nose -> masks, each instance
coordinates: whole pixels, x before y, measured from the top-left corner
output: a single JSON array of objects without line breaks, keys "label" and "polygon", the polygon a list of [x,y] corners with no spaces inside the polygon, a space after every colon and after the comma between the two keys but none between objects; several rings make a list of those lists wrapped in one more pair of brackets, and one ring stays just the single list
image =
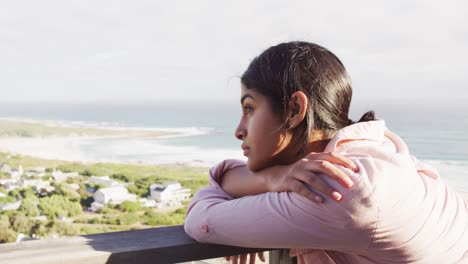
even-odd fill
[{"label": "nose", "polygon": [[238,125],[235,131],[235,137],[240,140],[243,140],[245,138],[246,134],[246,130],[244,125],[243,124],[242,120],[241,120]]}]

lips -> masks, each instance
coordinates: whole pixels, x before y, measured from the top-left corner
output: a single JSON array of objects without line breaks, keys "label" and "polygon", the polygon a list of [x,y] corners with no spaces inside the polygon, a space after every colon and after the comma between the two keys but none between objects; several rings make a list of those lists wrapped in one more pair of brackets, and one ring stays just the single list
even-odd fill
[{"label": "lips", "polygon": [[250,147],[249,147],[244,144],[242,144],[241,147],[243,151],[243,155],[246,156],[247,156],[250,150]]}]

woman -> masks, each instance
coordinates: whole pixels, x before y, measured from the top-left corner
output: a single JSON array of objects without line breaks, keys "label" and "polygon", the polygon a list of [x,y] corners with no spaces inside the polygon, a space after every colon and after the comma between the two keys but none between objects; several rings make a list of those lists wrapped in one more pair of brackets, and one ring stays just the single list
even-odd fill
[{"label": "woman", "polygon": [[[461,196],[447,186],[440,178],[437,171],[411,156],[406,145],[398,136],[387,130],[384,120],[375,120],[373,112],[368,112],[356,124],[348,118],[352,92],[350,79],[341,61],[327,49],[311,43],[291,42],[271,47],[254,59],[242,77],[241,102],[243,113],[235,133],[248,159],[247,164],[237,161],[227,160],[210,170],[210,186],[199,191],[189,206],[185,227],[186,232],[197,241],[247,247],[291,248],[290,254],[297,257],[300,263],[468,263],[468,206]],[[336,190],[331,195],[337,202],[324,195],[322,203],[316,203],[298,194],[314,198],[303,185],[295,184],[296,188],[285,188],[285,179],[307,182],[304,176],[308,162],[302,159],[313,153],[339,153],[354,162],[359,169],[354,171],[342,166],[337,167],[354,182],[353,187],[321,175],[316,176]]]}]

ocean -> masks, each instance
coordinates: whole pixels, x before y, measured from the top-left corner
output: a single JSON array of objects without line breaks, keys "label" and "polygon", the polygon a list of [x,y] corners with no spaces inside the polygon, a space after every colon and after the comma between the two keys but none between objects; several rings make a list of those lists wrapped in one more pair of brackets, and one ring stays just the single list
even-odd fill
[{"label": "ocean", "polygon": [[[52,146],[44,146],[38,143],[36,153],[43,157],[85,161],[142,163],[147,164],[168,164],[173,163],[210,166],[226,158],[244,159],[240,146],[241,142],[234,137],[234,131],[241,113],[240,106],[237,102],[171,102],[105,103],[101,102],[89,103],[54,103],[50,102],[32,103],[0,103],[0,118],[8,118],[58,123],[69,125],[96,127],[131,128],[160,130],[180,132],[179,136],[170,136],[158,138],[84,139],[70,142],[55,151]],[[464,193],[468,193],[468,104],[461,102],[438,102],[370,101],[353,102],[350,117],[357,121],[366,110],[374,110],[379,118],[384,119],[389,129],[402,137],[408,145],[413,155],[435,166],[449,183]]]}]

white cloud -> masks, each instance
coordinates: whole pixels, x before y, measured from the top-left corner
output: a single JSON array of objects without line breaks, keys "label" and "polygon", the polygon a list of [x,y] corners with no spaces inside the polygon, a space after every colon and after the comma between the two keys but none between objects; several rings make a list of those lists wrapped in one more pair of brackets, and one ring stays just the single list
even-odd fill
[{"label": "white cloud", "polygon": [[346,65],[354,82],[357,97],[383,98],[404,95],[410,98],[418,98],[423,92],[426,97],[451,97],[450,91],[468,98],[467,86],[468,6],[464,1],[340,1],[196,1],[47,1],[13,1],[0,3],[0,63],[2,100],[167,100],[177,98],[185,100],[214,99],[226,100],[238,94],[233,76],[239,76],[253,57],[269,46],[279,42],[299,39],[322,44],[338,55]]}]

